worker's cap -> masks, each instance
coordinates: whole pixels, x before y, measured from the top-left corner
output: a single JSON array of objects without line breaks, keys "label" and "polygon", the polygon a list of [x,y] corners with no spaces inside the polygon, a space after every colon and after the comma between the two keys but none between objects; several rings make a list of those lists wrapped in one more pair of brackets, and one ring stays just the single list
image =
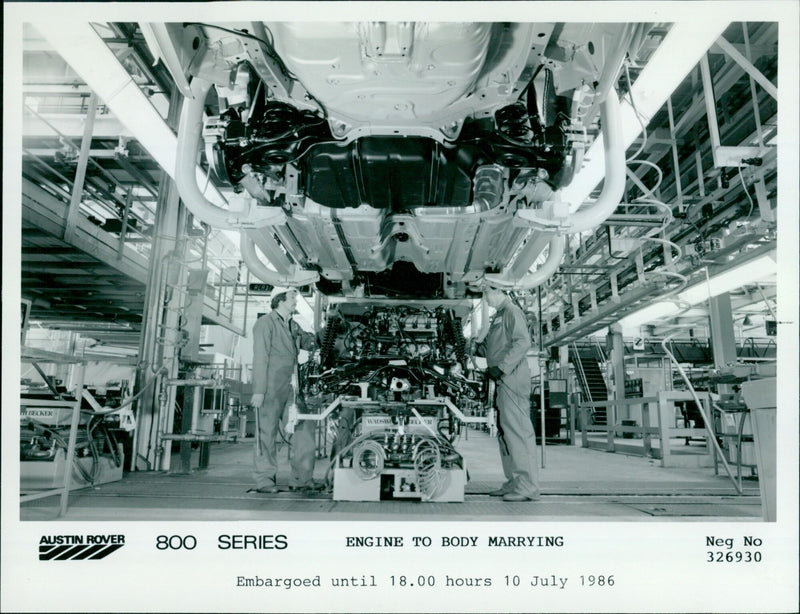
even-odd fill
[{"label": "worker's cap", "polygon": [[292,288],[279,286],[274,286],[270,293],[270,300],[281,294],[289,292],[289,290]]},{"label": "worker's cap", "polygon": [[478,282],[474,285],[474,289],[479,292],[485,292],[489,290],[497,290],[505,292],[505,288],[491,281],[484,278]]}]

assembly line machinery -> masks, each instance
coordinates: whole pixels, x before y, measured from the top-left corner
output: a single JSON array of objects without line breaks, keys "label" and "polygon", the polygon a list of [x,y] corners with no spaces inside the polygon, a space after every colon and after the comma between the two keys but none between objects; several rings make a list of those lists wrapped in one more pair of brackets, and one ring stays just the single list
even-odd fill
[{"label": "assembly line machinery", "polygon": [[331,302],[321,338],[320,359],[303,365],[297,402],[290,407],[287,427],[291,430],[297,420],[329,421],[331,444],[329,473],[335,500],[369,500],[418,499],[432,501],[462,501],[467,477],[466,461],[453,445],[464,427],[474,424],[490,430],[495,423],[488,381],[470,367],[461,322],[472,306],[469,300],[404,302],[393,300],[351,299]]},{"label": "assembly line machinery", "polygon": [[[91,89],[90,117],[101,98],[143,148],[174,181],[174,189],[150,188],[158,205],[146,219],[153,245],[136,272],[148,285],[135,305],[142,314],[135,392],[137,411],[129,459],[132,469],[169,470],[174,442],[179,442],[186,472],[192,446],[214,443],[242,441],[248,436],[246,375],[200,360],[200,325],[219,322],[243,337],[250,322],[233,326],[235,298],[252,281],[297,288],[315,300],[319,348],[300,366],[286,432],[300,420],[314,420],[336,500],[418,499],[440,501],[462,500],[468,468],[453,444],[466,424],[493,431],[492,384],[468,357],[463,328],[486,282],[513,293],[535,317],[540,366],[539,408],[566,376],[546,382],[546,349],[563,349],[660,301],[675,322],[708,299],[712,325],[727,321],[713,336],[733,338],[729,301],[711,301],[712,279],[775,261],[777,182],[776,24],[613,23],[362,21],[257,21],[109,23],[110,32],[125,33],[140,68],[129,69],[99,34],[104,26],[70,29],[43,22],[36,27]],[[90,120],[84,133],[76,183],[64,189],[62,171],[28,181],[24,201],[31,210],[65,192],[72,195],[63,238],[74,236],[92,136]],[[85,433],[79,449],[117,460],[106,409],[81,396]],[[219,265],[216,313],[208,308],[208,239],[217,233],[236,237],[239,251]],[[30,463],[54,456],[58,440],[41,421],[24,425],[21,452]],[[121,260],[139,195],[128,192],[122,219],[101,220],[99,229],[120,234],[114,258]],[[616,329],[614,399],[625,402],[622,333]],[[592,421],[612,439],[617,425],[604,418],[608,397],[594,403]],[[129,150],[121,140],[113,159],[130,172]],[[736,361],[736,348],[722,348],[716,368]],[[165,87],[142,87],[151,71]],[[579,366],[587,393],[592,376]]]}]

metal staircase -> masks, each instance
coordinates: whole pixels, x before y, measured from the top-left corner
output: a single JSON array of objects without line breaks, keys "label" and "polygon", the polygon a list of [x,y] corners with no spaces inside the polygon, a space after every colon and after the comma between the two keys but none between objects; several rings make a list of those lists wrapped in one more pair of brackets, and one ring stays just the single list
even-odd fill
[{"label": "metal staircase", "polygon": [[[570,359],[575,367],[586,401],[594,403],[608,400],[608,389],[600,365],[601,359],[604,363],[605,358],[602,354],[602,348],[597,345],[579,347],[575,342],[570,347]],[[594,408],[593,417],[594,424],[606,425],[607,421],[606,409],[602,407]]]}]

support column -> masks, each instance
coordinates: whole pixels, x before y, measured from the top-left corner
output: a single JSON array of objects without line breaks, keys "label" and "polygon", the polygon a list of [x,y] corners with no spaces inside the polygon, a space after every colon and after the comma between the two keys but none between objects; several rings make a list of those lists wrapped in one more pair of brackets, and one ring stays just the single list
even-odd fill
[{"label": "support column", "polygon": [[[169,347],[170,331],[176,331],[178,325],[179,307],[185,281],[181,275],[176,273],[174,258],[185,223],[186,213],[180,202],[176,187],[166,172],[162,171],[159,185],[143,314],[136,382],[136,391],[149,386],[138,402],[133,447],[134,458],[131,462],[131,470],[143,469],[152,470],[169,469],[170,443],[166,443],[166,454],[160,454],[159,430],[172,430],[176,387],[163,384],[165,378],[178,378],[178,348]],[[177,126],[182,99],[173,88],[167,122],[173,128]],[[153,379],[164,366],[168,372],[154,383]]]},{"label": "support column", "polygon": [[[712,348],[715,368],[719,370],[736,364],[737,356],[736,344],[730,294],[726,293],[709,299],[709,313]],[[731,386],[721,384],[718,388],[718,393],[723,394],[731,392]]]},{"label": "support column", "polygon": [[558,367],[559,377],[565,380],[567,385],[566,390],[566,396],[568,400],[566,407],[568,412],[567,419],[567,425],[569,436],[570,445],[575,445],[575,436],[576,418],[574,405],[571,400],[573,391],[570,388],[569,351],[569,346],[558,346]]},{"label": "support column", "polygon": [[558,361],[559,373],[559,377],[566,379],[569,379],[569,345],[563,346],[558,346],[558,353],[559,357]]},{"label": "support column", "polygon": [[709,311],[712,347],[715,367],[719,369],[736,363],[737,358],[733,320],[730,294],[726,293],[709,299]]},{"label": "support column", "polygon": [[71,243],[80,217],[80,206],[82,199],[92,140],[97,103],[97,97],[93,91],[88,100],[88,107],[81,144],[75,178],[73,183],[70,203],[67,215],[64,237],[65,242]]},{"label": "support column", "polygon": [[[610,349],[609,358],[611,365],[613,384],[613,401],[621,401],[625,399],[625,379],[624,356],[624,346],[621,326],[617,324],[612,324],[609,328],[609,332],[607,338],[607,345]],[[620,406],[612,412],[615,426],[623,419],[628,419],[629,407],[624,407]],[[613,424],[609,421],[609,425]]]}]

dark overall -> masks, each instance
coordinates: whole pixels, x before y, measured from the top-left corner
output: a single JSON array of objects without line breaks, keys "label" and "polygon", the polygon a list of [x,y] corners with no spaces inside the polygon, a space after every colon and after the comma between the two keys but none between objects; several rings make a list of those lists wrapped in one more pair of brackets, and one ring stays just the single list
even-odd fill
[{"label": "dark overall", "polygon": [[530,403],[531,377],[526,355],[532,344],[523,312],[508,299],[498,309],[492,320],[484,345],[488,367],[496,366],[504,373],[497,383],[496,407],[498,412],[499,444],[502,465],[506,480],[503,490],[535,499],[540,493],[534,429],[530,417]]},{"label": "dark overall", "polygon": [[[313,335],[301,330],[295,322],[284,320],[275,310],[258,319],[253,329],[253,394],[264,394],[264,401],[259,409],[259,430],[260,446],[254,448],[254,476],[257,489],[274,486],[276,482],[277,466],[277,450],[276,439],[279,423],[293,395],[291,380],[296,368],[299,349],[314,349]],[[302,421],[297,424],[291,443],[291,485],[297,487],[312,486],[315,458],[314,421]]]}]

